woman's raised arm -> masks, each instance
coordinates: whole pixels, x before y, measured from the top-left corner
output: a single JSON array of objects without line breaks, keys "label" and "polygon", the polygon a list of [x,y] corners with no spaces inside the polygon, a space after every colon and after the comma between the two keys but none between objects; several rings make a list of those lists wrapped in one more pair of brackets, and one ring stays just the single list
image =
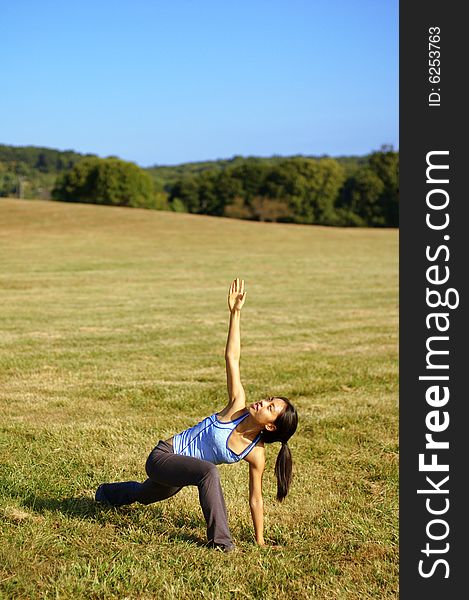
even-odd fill
[{"label": "woman's raised arm", "polygon": [[225,357],[228,395],[229,399],[227,407],[222,411],[224,416],[228,416],[241,409],[245,408],[245,394],[244,389],[241,383],[240,374],[240,324],[241,310],[244,304],[246,293],[244,290],[244,281],[237,278],[232,283],[229,290],[228,299],[228,305],[230,312],[230,317],[228,335],[225,351]]}]

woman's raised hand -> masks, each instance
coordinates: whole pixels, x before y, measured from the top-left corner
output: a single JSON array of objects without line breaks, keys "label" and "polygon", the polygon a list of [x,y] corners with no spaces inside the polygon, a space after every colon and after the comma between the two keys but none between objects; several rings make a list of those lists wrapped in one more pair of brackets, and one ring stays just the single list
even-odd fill
[{"label": "woman's raised hand", "polygon": [[230,312],[240,311],[244,303],[247,292],[244,291],[244,280],[239,280],[241,279],[237,278],[231,283],[229,290],[228,299],[228,304]]}]

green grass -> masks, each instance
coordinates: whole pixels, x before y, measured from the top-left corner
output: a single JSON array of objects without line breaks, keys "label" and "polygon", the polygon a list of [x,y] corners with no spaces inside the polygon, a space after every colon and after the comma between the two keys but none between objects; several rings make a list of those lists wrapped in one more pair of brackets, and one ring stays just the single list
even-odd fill
[{"label": "green grass", "polygon": [[[0,203],[1,399],[0,598],[266,599],[397,599],[398,580],[397,249],[397,230],[345,229],[260,223],[143,210],[1,199]],[[300,412],[300,426],[291,443],[296,478],[284,504],[275,502],[274,465],[277,447],[266,448],[265,503],[266,537],[282,546],[279,550],[256,548],[247,500],[247,464],[220,467],[233,537],[242,551],[233,557],[204,547],[205,526],[194,487],[184,489],[172,499],[150,506],[135,505],[119,509],[101,508],[91,500],[99,482],[143,478],[146,456],[157,443],[225,405],[226,393],[223,355],[228,323],[226,296],[230,280],[237,275],[245,279],[248,292],[242,320],[242,376],[249,402],[274,393],[291,397]]]}]

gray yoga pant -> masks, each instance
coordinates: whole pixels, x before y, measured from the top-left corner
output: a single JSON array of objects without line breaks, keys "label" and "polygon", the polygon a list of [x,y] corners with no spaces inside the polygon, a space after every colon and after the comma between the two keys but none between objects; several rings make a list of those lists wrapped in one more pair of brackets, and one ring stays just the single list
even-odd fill
[{"label": "gray yoga pant", "polygon": [[120,506],[137,502],[147,505],[170,497],[177,493],[182,487],[190,485],[198,487],[200,503],[207,526],[207,536],[209,544],[229,548],[234,546],[228,526],[226,507],[220,481],[219,471],[215,465],[207,461],[191,457],[175,454],[171,445],[164,441],[160,441],[150,454],[145,467],[148,479],[142,483],[133,481],[104,484],[102,489],[107,500],[114,506]]}]

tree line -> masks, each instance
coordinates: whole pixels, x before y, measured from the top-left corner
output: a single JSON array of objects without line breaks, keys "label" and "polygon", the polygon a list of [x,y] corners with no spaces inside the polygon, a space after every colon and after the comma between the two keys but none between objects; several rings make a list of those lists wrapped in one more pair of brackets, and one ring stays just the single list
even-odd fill
[{"label": "tree line", "polygon": [[[255,220],[343,226],[398,227],[398,174],[399,154],[387,145],[365,157],[308,157],[302,156],[261,158],[236,156],[231,159],[198,163],[188,163],[171,167],[156,166],[143,169],[132,163],[113,157],[103,159],[92,155],[84,155],[70,151],[62,152],[45,148],[0,146],[0,195],[11,195],[21,178],[31,183],[29,191],[30,197],[51,197],[57,200],[140,207]],[[47,193],[37,194],[39,183]]]},{"label": "tree line", "polygon": [[85,157],[94,155],[84,155],[71,150],[61,151],[44,147],[28,146],[13,146],[0,144],[0,196],[19,196],[27,198],[50,198],[58,175],[72,168]]},{"label": "tree line", "polygon": [[286,158],[273,164],[266,163],[261,159],[248,159],[242,164],[220,170],[207,170],[195,175],[188,175],[175,182],[170,191],[169,202],[181,209],[194,213],[260,220],[312,224],[350,226],[389,226],[394,227],[398,225],[398,153],[386,146],[379,151],[374,152],[359,166],[349,173],[337,160],[327,157],[316,159],[301,157]]}]

